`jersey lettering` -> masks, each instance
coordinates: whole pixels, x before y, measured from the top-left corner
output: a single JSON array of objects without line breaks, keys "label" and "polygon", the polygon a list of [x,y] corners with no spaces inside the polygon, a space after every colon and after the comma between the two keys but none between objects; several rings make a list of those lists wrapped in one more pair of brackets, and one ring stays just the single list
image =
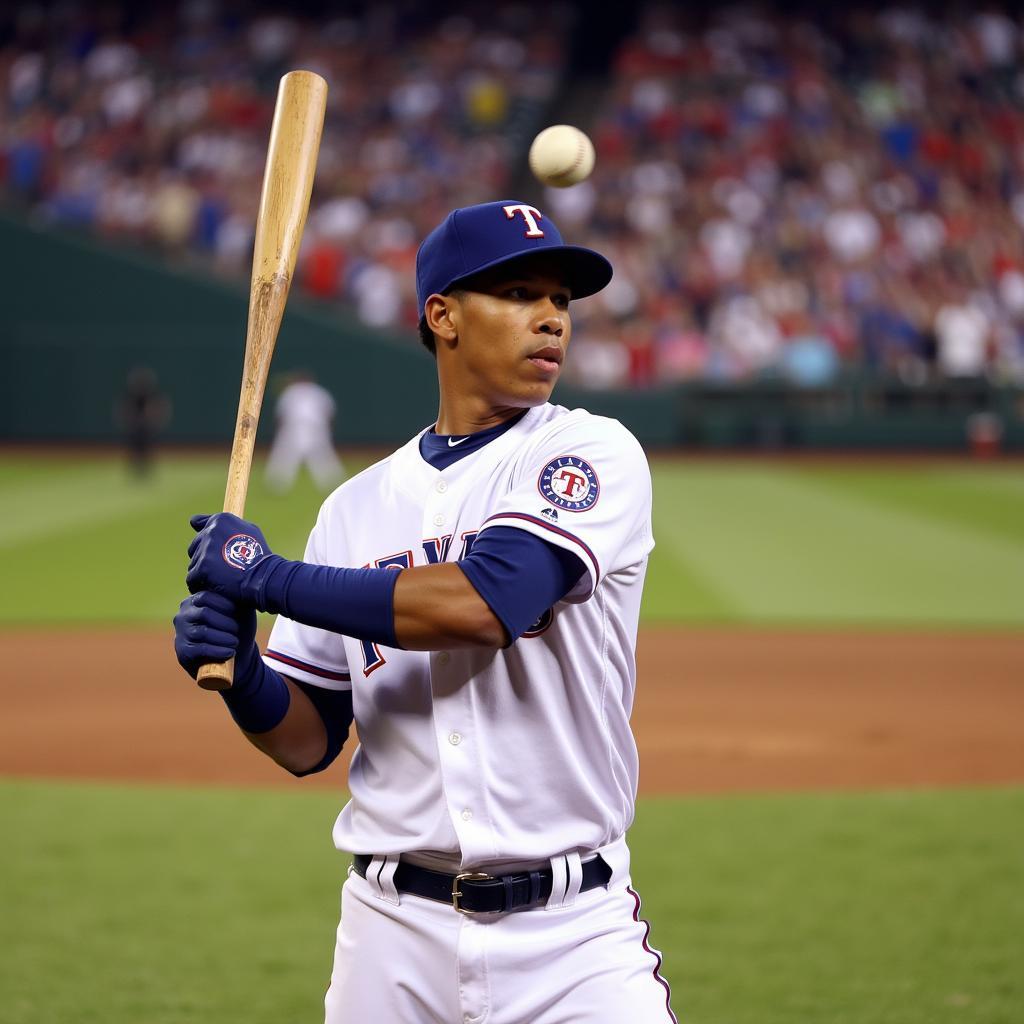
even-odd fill
[{"label": "jersey lettering", "polygon": [[[370,641],[362,640],[361,645],[364,661],[364,676],[368,677],[373,672],[386,664],[386,660],[383,656],[378,645]],[[409,550],[375,560],[374,567],[398,570],[404,568],[409,568],[413,565],[412,551]]]},{"label": "jersey lettering", "polygon": [[451,544],[452,535],[446,535],[440,538],[430,538],[422,542],[423,550],[428,564],[438,564],[446,561]]},{"label": "jersey lettering", "polygon": [[[446,562],[450,552],[453,536],[445,535],[439,538],[429,538],[421,541],[426,565],[434,565]],[[414,567],[415,563],[412,551],[407,551],[374,560],[371,567],[397,569]],[[467,558],[471,552],[479,531],[475,530],[462,533],[460,537],[462,545],[458,561]],[[372,564],[368,563],[363,568],[370,568]]]},{"label": "jersey lettering", "polygon": [[[453,536],[445,535],[439,538],[429,538],[421,542],[427,565],[442,564],[447,560]],[[382,655],[379,644],[364,640],[360,642],[364,661],[363,676],[368,676],[387,663],[387,659]],[[374,560],[372,567],[394,569],[412,568],[414,564],[412,551],[409,550]],[[479,531],[468,531],[461,534],[462,547],[458,561],[467,558],[471,552]],[[540,629],[541,633],[550,625],[549,621]]]},{"label": "jersey lettering", "polygon": [[530,238],[540,238],[545,237],[544,232],[539,225],[538,220],[543,219],[543,215],[534,207],[523,204],[503,206],[506,216],[510,221],[518,214],[522,214],[527,226],[525,237]]}]

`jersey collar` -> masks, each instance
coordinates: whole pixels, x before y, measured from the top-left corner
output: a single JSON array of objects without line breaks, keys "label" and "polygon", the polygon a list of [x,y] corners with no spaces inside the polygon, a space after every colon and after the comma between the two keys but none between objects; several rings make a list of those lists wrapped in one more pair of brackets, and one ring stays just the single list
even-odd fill
[{"label": "jersey collar", "polygon": [[437,470],[444,470],[467,455],[480,449],[506,432],[519,423],[529,410],[524,410],[512,418],[494,427],[466,435],[440,435],[434,432],[433,426],[421,435],[419,441],[419,450],[423,459]]}]

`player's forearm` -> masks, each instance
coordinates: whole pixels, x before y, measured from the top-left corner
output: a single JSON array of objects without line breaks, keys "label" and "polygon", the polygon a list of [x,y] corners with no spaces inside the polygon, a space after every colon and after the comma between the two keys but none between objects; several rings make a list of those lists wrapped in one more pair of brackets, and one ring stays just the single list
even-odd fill
[{"label": "player's forearm", "polygon": [[304,624],[359,639],[411,650],[436,650],[476,646],[498,648],[508,641],[503,627],[457,565],[444,564],[403,569],[348,569],[289,561],[272,555],[249,593],[259,610],[280,614]]},{"label": "player's forearm", "polygon": [[192,592],[210,591],[234,603],[285,616],[304,625],[394,648],[429,650],[474,646],[501,648],[513,635],[499,618],[463,569],[451,563],[401,569],[340,567],[289,560],[271,553],[259,527],[226,513],[191,517],[197,534],[189,548],[191,563],[185,580]]},{"label": "player's forearm", "polygon": [[496,649],[505,645],[508,638],[499,620],[456,564],[439,564],[402,570],[396,583],[393,602],[395,636],[401,647],[408,650],[431,650],[481,646]]},{"label": "player's forearm", "polygon": [[307,773],[323,760],[327,751],[328,737],[323,720],[310,700],[294,681],[285,677],[284,682],[289,692],[288,711],[278,725],[268,731],[257,733],[241,730],[251,744],[288,771],[297,774]]}]

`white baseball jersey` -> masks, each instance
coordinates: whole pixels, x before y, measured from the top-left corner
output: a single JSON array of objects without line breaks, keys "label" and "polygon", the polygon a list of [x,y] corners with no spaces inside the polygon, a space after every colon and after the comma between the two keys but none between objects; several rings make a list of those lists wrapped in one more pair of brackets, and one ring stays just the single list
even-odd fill
[{"label": "white baseball jersey", "polygon": [[573,591],[507,648],[417,652],[385,648],[278,617],[265,657],[271,666],[298,680],[333,689],[351,689],[359,740],[349,773],[350,800],[337,820],[333,836],[338,849],[380,855],[419,854],[461,866],[493,866],[542,861],[566,851],[593,851],[620,839],[632,821],[637,783],[637,751],[629,725],[635,685],[635,645],[643,581],[651,547],[651,480],[644,452],[634,437],[617,421],[548,404],[528,411],[513,427],[441,471],[422,457],[417,436],[392,455],[346,482],[326,500],[307,544],[306,561],[337,566],[409,567],[465,558],[479,532],[498,525],[522,529],[577,555],[586,569]]}]

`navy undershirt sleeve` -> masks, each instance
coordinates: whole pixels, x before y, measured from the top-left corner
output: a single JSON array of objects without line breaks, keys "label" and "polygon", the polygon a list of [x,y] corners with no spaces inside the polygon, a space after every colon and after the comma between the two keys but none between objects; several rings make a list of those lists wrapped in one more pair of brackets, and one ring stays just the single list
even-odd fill
[{"label": "navy undershirt sleeve", "polygon": [[578,556],[523,530],[511,527],[494,526],[482,532],[476,540],[469,555],[458,563],[464,573],[504,627],[511,643],[540,618],[543,613],[567,595],[583,575],[586,566]]},{"label": "navy undershirt sleeve", "polygon": [[353,695],[351,690],[330,690],[297,680],[293,680],[313,704],[324,723],[327,734],[327,749],[321,761],[308,770],[294,774],[304,776],[320,772],[331,764],[340,752],[348,737],[354,717],[353,706]]}]

